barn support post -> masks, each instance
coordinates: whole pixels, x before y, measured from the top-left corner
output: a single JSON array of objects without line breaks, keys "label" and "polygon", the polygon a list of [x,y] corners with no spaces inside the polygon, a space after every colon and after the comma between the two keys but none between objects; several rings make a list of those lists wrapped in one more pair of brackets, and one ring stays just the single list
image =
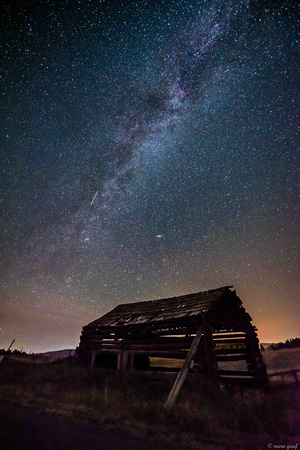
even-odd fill
[{"label": "barn support post", "polygon": [[117,370],[123,372],[125,372],[127,368],[128,363],[129,351],[128,349],[122,349],[118,352],[117,363]]},{"label": "barn support post", "polygon": [[122,358],[122,351],[120,350],[117,355],[117,370],[119,371],[121,370]]},{"label": "barn support post", "polygon": [[299,380],[297,375],[297,371],[296,370],[292,370],[292,373],[296,383],[297,385],[299,382]]},{"label": "barn support post", "polygon": [[202,320],[201,325],[197,332],[195,337],[192,343],[184,363],[179,372],[172,388],[170,392],[167,400],[164,406],[165,409],[168,410],[172,408],[181,389],[184,382],[194,356],[196,352],[197,348],[202,336]]},{"label": "barn support post", "polygon": [[127,367],[129,352],[128,350],[123,350],[122,354],[121,371],[124,372],[126,371]]},{"label": "barn support post", "polygon": [[267,388],[269,384],[269,381],[265,365],[263,361],[261,353],[259,347],[259,341],[257,337],[257,334],[254,329],[247,331],[245,336],[247,352],[246,360],[249,370],[253,370],[256,379],[261,387]]},{"label": "barn support post", "polygon": [[91,356],[90,367],[93,368],[95,367],[96,359],[96,354],[97,354],[96,350],[94,350],[91,352]]},{"label": "barn support post", "polygon": [[129,364],[129,369],[130,371],[134,371],[135,367],[134,369],[134,360],[135,356],[134,353],[130,353]]},{"label": "barn support post", "polygon": [[207,321],[205,312],[202,316],[203,324],[203,330],[205,350],[207,367],[207,376],[209,380],[214,381],[219,381],[218,363],[215,351],[215,345],[212,332],[213,332],[213,328]]}]

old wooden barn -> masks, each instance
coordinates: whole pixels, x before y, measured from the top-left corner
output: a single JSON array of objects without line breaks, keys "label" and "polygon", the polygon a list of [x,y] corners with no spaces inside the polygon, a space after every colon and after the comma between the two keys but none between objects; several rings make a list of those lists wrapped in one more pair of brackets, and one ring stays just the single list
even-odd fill
[{"label": "old wooden barn", "polygon": [[[170,371],[170,358],[175,361],[185,360],[185,365],[189,372],[201,374],[212,380],[223,378],[240,378],[252,380],[261,385],[267,385],[267,375],[260,351],[256,329],[251,323],[252,319],[246,311],[231,285],[216,289],[172,298],[119,305],[109,313],[83,327],[79,346],[76,352],[77,363],[95,367],[114,368],[120,371],[140,370],[147,371]],[[159,367],[154,367],[152,361],[159,361]],[[168,365],[163,362],[168,361]]]}]

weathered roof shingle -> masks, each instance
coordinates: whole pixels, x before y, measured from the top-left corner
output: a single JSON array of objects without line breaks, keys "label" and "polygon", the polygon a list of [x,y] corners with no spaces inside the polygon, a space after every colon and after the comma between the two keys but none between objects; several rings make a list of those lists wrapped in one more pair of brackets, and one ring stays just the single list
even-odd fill
[{"label": "weathered roof shingle", "polygon": [[232,286],[225,286],[217,289],[171,298],[140,302],[123,304],[118,306],[108,313],[96,320],[88,324],[87,327],[105,327],[133,325],[157,322],[163,322],[174,319],[185,318],[189,316],[197,316],[204,312],[208,311],[223,295],[229,293]]}]

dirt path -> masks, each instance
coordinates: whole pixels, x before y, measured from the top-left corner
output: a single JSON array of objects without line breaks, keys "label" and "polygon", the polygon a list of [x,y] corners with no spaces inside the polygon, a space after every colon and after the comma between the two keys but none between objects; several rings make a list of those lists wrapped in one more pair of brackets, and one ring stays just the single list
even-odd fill
[{"label": "dirt path", "polygon": [[79,423],[72,420],[55,414],[47,413],[42,413],[30,408],[26,408],[21,406],[0,401],[0,450],[93,450],[156,450],[160,449],[169,450],[182,450],[187,449],[187,447],[159,441],[153,441],[150,439],[145,442],[141,442],[133,437],[118,434],[103,430],[96,426],[88,424]]}]

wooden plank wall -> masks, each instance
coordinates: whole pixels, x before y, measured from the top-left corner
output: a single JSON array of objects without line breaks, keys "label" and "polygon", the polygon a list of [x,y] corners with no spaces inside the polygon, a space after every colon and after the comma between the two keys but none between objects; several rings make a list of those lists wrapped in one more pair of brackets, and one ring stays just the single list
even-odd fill
[{"label": "wooden plank wall", "polygon": [[[194,359],[193,372],[200,373],[213,380],[223,379],[244,378],[262,381],[262,384],[267,382],[266,370],[262,360],[255,328],[250,325],[243,331],[234,331],[238,327],[214,330],[210,323],[206,321],[202,324],[204,337],[199,344]],[[77,358],[82,364],[95,366],[100,355],[116,355],[116,369],[121,371],[134,370],[135,366],[135,360],[139,357],[151,357],[185,359],[195,335],[195,327],[181,327],[180,332],[188,331],[185,336],[179,335],[166,335],[168,329],[164,328],[164,334],[145,338],[126,338],[116,337],[108,339],[92,331],[83,333],[77,354]],[[238,363],[245,363],[242,370],[238,367]],[[221,369],[222,364],[228,367]],[[148,368],[146,363],[143,368]],[[175,330],[171,329],[170,334]]]}]

